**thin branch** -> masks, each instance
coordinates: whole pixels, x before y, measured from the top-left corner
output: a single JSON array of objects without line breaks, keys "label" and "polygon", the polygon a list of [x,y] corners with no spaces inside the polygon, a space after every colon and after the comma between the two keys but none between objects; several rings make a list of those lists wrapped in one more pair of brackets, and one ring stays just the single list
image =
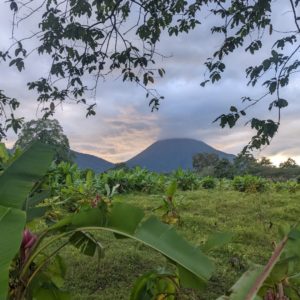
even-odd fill
[{"label": "thin branch", "polygon": [[298,32],[300,32],[300,27],[298,23],[297,18],[295,7],[293,1],[294,0],[290,0],[290,3],[293,11],[294,21],[297,28]]}]

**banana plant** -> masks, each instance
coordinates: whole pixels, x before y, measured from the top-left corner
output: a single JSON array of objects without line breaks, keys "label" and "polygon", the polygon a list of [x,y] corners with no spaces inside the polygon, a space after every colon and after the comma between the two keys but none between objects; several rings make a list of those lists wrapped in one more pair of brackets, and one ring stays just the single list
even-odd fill
[{"label": "banana plant", "polygon": [[178,278],[175,273],[162,269],[160,269],[144,274],[137,279],[131,291],[130,300],[149,300],[153,299],[158,300],[173,300],[177,299],[180,292],[180,287]]},{"label": "banana plant", "polygon": [[171,224],[175,225],[176,224],[180,224],[181,221],[179,213],[174,202],[174,197],[177,190],[177,182],[178,181],[174,180],[167,186],[166,190],[165,195],[163,199],[163,204],[153,210],[163,210],[163,214],[161,218],[163,222],[167,224]]},{"label": "banana plant", "polygon": [[[179,235],[175,232],[174,228],[159,221],[156,217],[152,216],[145,218],[143,211],[139,208],[125,203],[116,202],[109,206],[104,201],[100,201],[96,207],[85,208],[78,212],[70,214],[38,235],[38,238],[32,250],[27,257],[20,271],[20,282],[26,282],[26,286],[23,289],[23,295],[32,294],[33,289],[32,284],[38,274],[54,255],[67,244],[71,244],[77,248],[84,254],[91,256],[98,255],[99,260],[103,254],[103,246],[93,237],[93,233],[99,231],[105,231],[113,233],[116,238],[129,238],[146,245],[152,248],[168,258],[177,267],[178,271],[180,284],[184,287],[193,288],[202,288],[213,273],[214,267],[212,261],[198,248],[191,245]],[[53,245],[57,245],[59,240],[64,241],[60,246],[41,260],[49,246]],[[32,268],[35,268],[34,274],[31,273]],[[39,266],[37,267],[37,261],[39,261]]]},{"label": "banana plant", "polygon": [[227,294],[217,299],[220,300],[291,300],[300,300],[300,226],[297,225],[290,229],[288,225],[280,227],[280,232],[283,237],[281,241],[277,245],[266,266],[253,264],[232,287]]},{"label": "banana plant", "polygon": [[[213,263],[200,249],[191,245],[176,233],[175,229],[161,222],[154,215],[146,218],[142,210],[126,203],[114,203],[110,205],[100,199],[96,206],[84,207],[75,213],[71,213],[46,229],[38,233],[34,233],[25,228],[26,222],[41,216],[44,212],[43,207],[35,207],[47,194],[41,193],[31,196],[32,188],[39,186],[34,183],[45,174],[53,156],[52,150],[47,146],[36,143],[18,157],[4,172],[0,177],[0,228],[3,241],[0,245],[1,258],[0,263],[0,299],[54,299],[61,300],[70,299],[69,294],[61,289],[65,270],[63,262],[58,254],[61,249],[69,243],[79,249],[83,254],[91,256],[98,255],[99,259],[103,256],[103,247],[93,236],[94,231],[109,231],[117,238],[130,238],[146,245],[161,253],[177,266],[180,284],[185,287],[201,288],[210,277],[214,269]],[[58,241],[62,242],[57,246]]]},{"label": "banana plant", "polygon": [[6,299],[8,291],[9,271],[12,261],[20,249],[24,227],[26,222],[26,204],[24,210],[24,205],[31,190],[38,179],[44,175],[52,159],[53,151],[47,146],[39,143],[35,143],[31,147],[16,158],[3,173],[0,177],[0,230],[1,234],[0,253],[0,299]]}]

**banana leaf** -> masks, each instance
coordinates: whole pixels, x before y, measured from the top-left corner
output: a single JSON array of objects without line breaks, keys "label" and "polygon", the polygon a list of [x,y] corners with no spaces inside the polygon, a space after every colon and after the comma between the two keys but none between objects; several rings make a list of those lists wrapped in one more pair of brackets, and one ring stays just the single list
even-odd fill
[{"label": "banana leaf", "polygon": [[29,148],[8,167],[0,177],[0,231],[1,235],[0,252],[0,299],[6,299],[8,290],[9,268],[12,260],[19,250],[22,238],[22,234],[26,220],[26,212],[22,210],[23,204],[28,196],[34,184],[40,177],[44,175],[51,162],[53,155],[53,151],[47,146],[39,143],[35,143]]},{"label": "banana leaf", "polygon": [[178,267],[181,284],[185,287],[202,288],[214,271],[214,267],[212,262],[206,255],[202,253],[200,249],[191,245],[179,235],[177,233],[174,228],[159,221],[156,217],[152,216],[145,219],[143,211],[141,209],[125,203],[115,203],[112,209],[108,215],[104,214],[100,209],[96,208],[85,210],[67,217],[52,226],[51,230],[58,230],[72,233],[77,230],[103,230],[135,240],[148,246],[159,252],[168,258]]}]

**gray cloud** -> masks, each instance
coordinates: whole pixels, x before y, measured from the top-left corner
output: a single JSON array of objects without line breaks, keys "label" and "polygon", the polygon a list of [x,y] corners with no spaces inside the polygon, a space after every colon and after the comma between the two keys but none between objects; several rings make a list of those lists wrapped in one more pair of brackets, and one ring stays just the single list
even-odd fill
[{"label": "gray cloud", "polygon": [[[272,45],[268,39],[265,44],[264,49],[260,54],[253,56],[246,54],[244,50],[238,51],[226,60],[228,68],[222,81],[213,86],[203,88],[199,85],[203,78],[204,70],[203,63],[217,48],[222,39],[210,35],[208,24],[200,27],[190,34],[174,38],[165,37],[158,47],[158,51],[167,57],[157,60],[157,65],[165,68],[168,74],[163,78],[157,78],[155,86],[165,97],[158,112],[151,113],[144,91],[135,84],[123,83],[116,74],[112,74],[105,81],[100,80],[97,92],[97,116],[86,119],[83,107],[72,104],[67,104],[58,109],[56,116],[62,125],[70,141],[71,146],[76,150],[93,154],[114,161],[123,161],[138,153],[157,139],[176,137],[188,137],[202,140],[221,150],[237,154],[249,140],[253,132],[243,124],[253,115],[264,118],[271,118],[276,113],[267,111],[268,103],[262,103],[253,108],[246,117],[232,130],[220,128],[213,120],[222,113],[227,112],[231,104],[242,108],[240,97],[247,95],[258,97],[263,91],[259,86],[255,89],[246,86],[247,81],[244,72],[245,68],[265,58]],[[297,74],[294,79],[283,93],[283,97],[289,99],[290,106],[283,111],[282,124],[279,132],[272,142],[272,145],[255,154],[259,156],[272,156],[276,162],[290,156],[296,158],[300,164],[300,140],[294,137],[300,137],[299,123],[300,103],[298,99],[300,94],[300,86],[296,83],[300,79]],[[35,95],[27,90],[26,83],[48,73],[49,63],[48,59],[37,56],[31,56],[25,71],[20,73],[14,69],[1,65],[1,74],[5,74],[1,79],[1,89],[7,90],[9,95],[22,99],[22,106],[18,115],[24,115],[27,120],[41,116],[37,111],[37,105],[34,99]],[[1,48],[9,42],[10,26],[9,15],[3,7],[8,5],[0,3],[0,24],[3,33],[0,37]],[[279,22],[282,29],[289,28],[292,21],[283,3],[279,0],[276,5],[280,6],[275,15],[275,25]],[[10,132],[7,143],[11,146],[16,137]],[[21,29],[20,35],[33,25],[27,24],[27,27]],[[213,23],[213,19],[207,18],[205,22]],[[280,18],[285,17],[286,22]]]}]

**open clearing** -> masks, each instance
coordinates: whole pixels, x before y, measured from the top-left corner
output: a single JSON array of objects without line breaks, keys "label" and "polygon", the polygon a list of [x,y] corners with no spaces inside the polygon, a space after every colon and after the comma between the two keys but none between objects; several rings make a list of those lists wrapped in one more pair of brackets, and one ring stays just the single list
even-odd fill
[{"label": "open clearing", "polygon": [[[209,253],[215,262],[217,270],[204,291],[187,290],[181,299],[203,299],[207,300],[214,299],[226,292],[231,286],[247,268],[251,262],[265,264],[273,249],[275,242],[280,240],[278,229],[280,224],[288,223],[292,225],[299,220],[300,208],[300,192],[294,193],[282,192],[278,193],[270,192],[248,194],[238,192],[215,189],[216,190],[201,190],[189,192],[177,192],[175,200],[183,222],[182,226],[177,226],[177,230],[189,241],[195,245],[201,246],[209,234],[216,232],[230,232],[234,234],[233,238],[230,243]],[[144,246],[132,241],[115,239],[109,234],[98,235],[99,239],[105,247],[105,258],[98,263],[97,257],[93,259],[80,255],[76,249],[69,247],[61,254],[67,259],[68,265],[66,283],[73,294],[72,299],[95,299],[108,300],[129,299],[130,290],[135,280],[139,275],[159,267],[163,267],[168,265],[165,258]],[[115,196],[114,201],[125,201],[140,207],[148,214],[153,214],[152,210],[161,205],[162,195],[128,194]],[[162,212],[156,210],[155,214],[159,216]]]}]

